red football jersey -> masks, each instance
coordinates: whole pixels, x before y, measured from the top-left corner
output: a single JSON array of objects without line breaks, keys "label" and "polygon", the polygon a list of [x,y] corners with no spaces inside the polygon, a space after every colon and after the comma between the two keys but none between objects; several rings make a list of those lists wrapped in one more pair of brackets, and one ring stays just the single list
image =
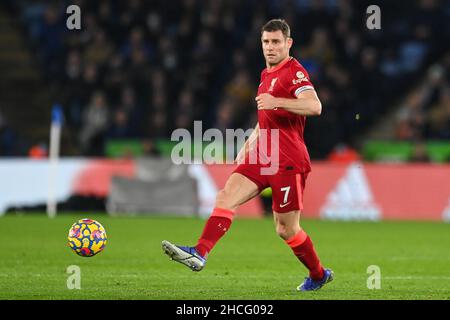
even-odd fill
[{"label": "red football jersey", "polygon": [[[263,151],[262,154],[267,154],[272,158],[273,148],[270,143],[271,139],[271,130],[278,129],[279,139],[279,161],[278,163],[279,169],[278,173],[288,172],[292,173],[297,172],[305,173],[311,171],[310,160],[309,154],[304,141],[304,132],[306,117],[297,115],[281,108],[270,110],[258,110],[258,120],[260,130],[266,129],[266,136],[260,134],[257,151],[261,145],[261,139],[266,139],[268,145],[260,149],[267,150],[267,153]],[[289,57],[288,59],[270,70],[264,69],[261,74],[261,79],[258,90],[258,95],[268,93],[275,97],[288,98],[297,98],[298,94],[305,90],[314,89],[307,72],[301,64],[294,57]],[[275,164],[273,159],[270,159],[271,167]]]}]

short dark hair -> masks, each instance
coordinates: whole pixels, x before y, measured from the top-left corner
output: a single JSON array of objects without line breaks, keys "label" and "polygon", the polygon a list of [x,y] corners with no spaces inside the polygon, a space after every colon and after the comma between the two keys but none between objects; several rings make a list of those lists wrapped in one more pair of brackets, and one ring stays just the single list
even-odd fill
[{"label": "short dark hair", "polygon": [[262,27],[261,31],[261,35],[264,31],[271,32],[280,30],[284,36],[286,38],[290,37],[290,28],[286,21],[283,19],[273,19],[269,21]]}]

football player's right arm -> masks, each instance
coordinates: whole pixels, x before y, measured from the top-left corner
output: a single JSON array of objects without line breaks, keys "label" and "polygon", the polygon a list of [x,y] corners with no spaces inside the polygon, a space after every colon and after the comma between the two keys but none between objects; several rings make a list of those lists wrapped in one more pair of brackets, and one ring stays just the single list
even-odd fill
[{"label": "football player's right arm", "polygon": [[255,127],[255,128],[250,136],[241,148],[235,160],[235,163],[240,164],[244,161],[245,158],[249,151],[253,150],[256,144],[257,138],[259,134],[259,123],[257,123]]}]

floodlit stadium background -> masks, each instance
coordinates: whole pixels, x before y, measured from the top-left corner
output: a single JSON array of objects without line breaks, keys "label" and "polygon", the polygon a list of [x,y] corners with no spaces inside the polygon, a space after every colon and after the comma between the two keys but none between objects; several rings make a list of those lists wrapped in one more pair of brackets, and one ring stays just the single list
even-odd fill
[{"label": "floodlit stadium background", "polygon": [[[16,266],[22,259],[14,254],[39,252],[36,228],[42,228],[49,245],[42,253],[60,252],[64,263],[74,258],[65,244],[65,234],[72,222],[87,215],[102,220],[111,237],[117,236],[98,258],[109,273],[120,278],[123,269],[113,269],[129,244],[137,245],[124,255],[130,258],[128,276],[159,283],[133,263],[135,256],[159,255],[158,248],[143,252],[149,236],[156,244],[167,235],[183,241],[195,241],[204,219],[211,211],[217,191],[222,187],[233,166],[218,164],[173,165],[170,156],[175,143],[170,138],[175,129],[184,128],[193,132],[194,121],[202,121],[202,129],[253,128],[257,119],[254,99],[261,70],[265,67],[260,45],[260,28],[270,18],[285,18],[290,25],[294,44],[291,54],[307,69],[323,106],[322,116],[307,118],[305,138],[313,163],[306,187],[304,218],[329,261],[340,261],[340,256],[328,246],[341,244],[346,251],[367,250],[368,256],[355,263],[346,261],[336,268],[350,284],[356,276],[364,285],[365,269],[371,263],[386,265],[394,290],[383,297],[347,284],[325,298],[449,298],[448,254],[441,247],[448,240],[450,215],[450,7],[449,1],[427,0],[403,1],[290,0],[278,1],[197,0],[143,1],[136,0],[58,1],[3,0],[0,5],[0,214],[1,243],[10,243],[22,228],[26,233],[0,265],[0,283],[5,286],[5,298],[73,298],[68,292],[56,290],[51,259],[37,269],[23,270]],[[270,220],[261,218],[270,215],[270,189],[238,210],[239,218],[253,217],[236,227],[236,241],[251,241],[246,238],[249,229],[263,239],[270,228]],[[198,294],[193,298],[256,298],[251,294],[270,284],[266,298],[293,298],[288,294],[277,295],[278,279],[269,279],[270,267],[255,285],[207,295]],[[122,293],[107,290],[106,298],[190,298],[189,293],[165,287],[164,280],[153,293],[135,293],[140,284],[131,281],[135,287]],[[59,160],[56,165],[49,162],[52,111],[59,106],[63,114]],[[416,247],[429,255],[414,263],[418,270],[403,277],[391,263],[410,265]],[[66,8],[73,3],[81,8],[81,30],[68,30]],[[374,4],[381,8],[381,29],[367,29],[367,7]],[[16,280],[28,272],[47,274],[44,291],[39,291],[33,281]],[[57,202],[57,219],[48,220],[45,215],[49,198]],[[401,242],[422,232],[431,242]],[[145,267],[165,270],[167,261],[154,260]],[[224,242],[225,253],[240,248],[238,243]],[[232,280],[246,275],[248,266],[244,260],[241,273],[231,274]],[[431,273],[435,283],[420,291],[425,280]],[[101,287],[110,280],[93,278],[91,282]],[[31,264],[43,257],[36,253],[28,257]],[[98,298],[95,292],[86,291],[84,298]],[[175,275],[178,266],[169,265],[167,270]],[[211,262],[209,268],[219,270],[219,262]],[[384,235],[376,249],[370,245]],[[353,236],[344,239],[340,229]],[[228,263],[223,252],[218,261]],[[265,264],[257,259],[255,269]],[[205,292],[215,292],[215,287],[205,288]],[[419,288],[416,297],[409,288]]]},{"label": "floodlit stadium background", "polygon": [[[260,72],[264,67],[259,38],[261,26],[270,18],[283,17],[291,26],[294,44],[291,54],[300,60],[309,73],[323,105],[322,116],[308,118],[305,138],[312,160],[344,165],[335,172],[332,180],[320,165],[310,179],[325,195],[311,199],[306,214],[311,216],[324,215],[329,197],[343,199],[344,204],[331,204],[333,217],[341,215],[335,211],[368,211],[363,208],[350,208],[353,201],[370,208],[367,214],[353,214],[365,218],[384,216],[399,218],[408,217],[409,206],[413,206],[412,218],[437,220],[445,219],[450,195],[440,183],[448,183],[448,166],[443,164],[450,162],[450,55],[447,44],[450,39],[449,6],[446,1],[379,2],[381,29],[369,29],[367,21],[371,16],[367,1],[169,1],[22,1],[3,1],[1,13],[0,154],[3,158],[4,195],[14,193],[0,202],[1,211],[28,210],[25,206],[42,204],[48,190],[35,183],[22,187],[33,173],[42,182],[49,179],[45,168],[23,159],[45,159],[49,153],[49,137],[52,108],[59,104],[64,116],[60,151],[61,157],[82,158],[78,164],[62,162],[64,177],[60,176],[58,201],[66,201],[70,195],[95,196],[101,199],[87,199],[84,206],[74,201],[60,208],[71,210],[95,209],[106,210],[102,202],[108,194],[109,177],[115,174],[134,176],[141,166],[130,163],[117,172],[102,165],[96,167],[110,173],[106,180],[96,177],[98,186],[78,180],[86,169],[88,159],[136,159],[144,157],[169,158],[175,142],[170,139],[174,129],[183,128],[193,131],[194,121],[201,121],[203,132],[210,128],[252,129],[256,122],[255,95]],[[212,182],[202,181],[199,202],[207,207],[199,211],[208,213],[215,190],[221,186],[223,174],[208,173]],[[78,5],[81,15],[81,30],[68,30],[66,8],[72,4]],[[370,166],[379,162],[402,164],[414,163],[406,174],[389,166]],[[393,201],[404,203],[421,196],[422,204],[406,204],[399,209]],[[366,161],[367,170],[347,165],[356,160]],[[429,204],[427,195],[437,197],[430,212],[423,212]],[[270,210],[270,192],[265,207]],[[386,178],[402,182],[393,185]],[[393,188],[385,195],[387,183]],[[440,166],[422,167],[431,163]]]}]

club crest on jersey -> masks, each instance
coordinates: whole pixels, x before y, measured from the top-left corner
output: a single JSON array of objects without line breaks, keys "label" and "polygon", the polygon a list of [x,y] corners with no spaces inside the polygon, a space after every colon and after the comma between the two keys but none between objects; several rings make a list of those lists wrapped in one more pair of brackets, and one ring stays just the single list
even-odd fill
[{"label": "club crest on jersey", "polygon": [[275,79],[272,79],[271,84],[268,90],[270,92],[272,92],[274,88],[274,86],[277,80],[277,78],[273,78]]},{"label": "club crest on jersey", "polygon": [[292,82],[293,84],[297,84],[302,82],[304,81],[308,81],[308,80],[304,74],[303,72],[299,71],[296,73],[296,77],[299,79],[293,79]]}]

